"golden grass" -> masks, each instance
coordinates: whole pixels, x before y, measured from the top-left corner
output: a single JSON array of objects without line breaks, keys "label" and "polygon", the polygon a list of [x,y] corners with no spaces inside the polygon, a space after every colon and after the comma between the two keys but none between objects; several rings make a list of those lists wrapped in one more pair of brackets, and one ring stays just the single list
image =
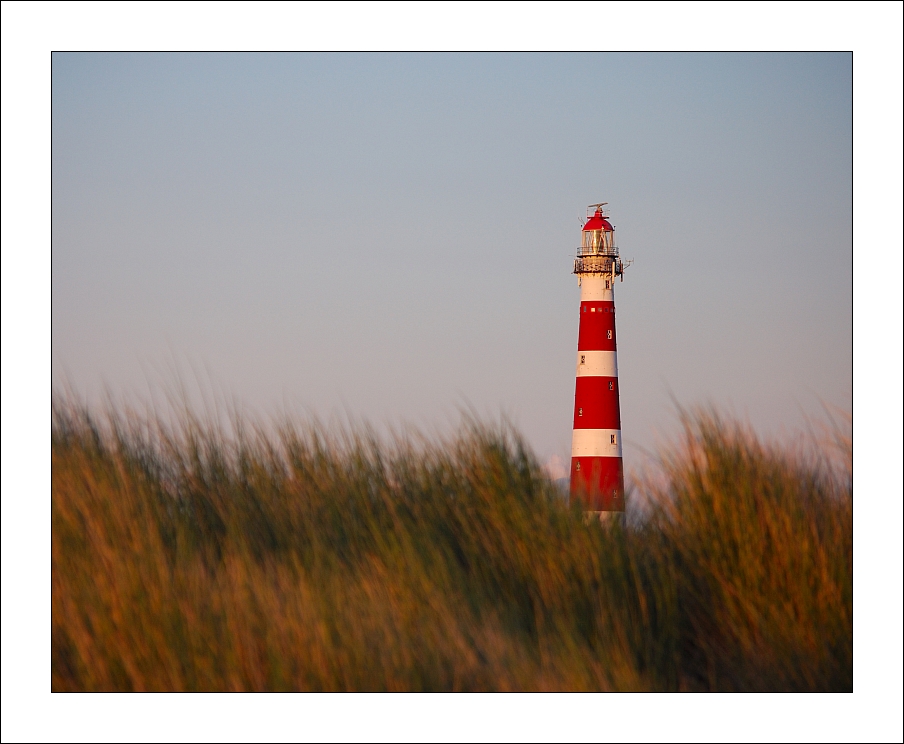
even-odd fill
[{"label": "golden grass", "polygon": [[109,412],[100,420],[67,399],[54,400],[52,440],[52,689],[67,690],[852,690],[852,489],[849,475],[808,454],[767,447],[742,428],[705,412],[687,416],[684,443],[663,456],[661,478],[639,485],[654,507],[624,524],[588,525],[546,479],[532,454],[512,430],[469,424],[451,441],[400,440],[389,446],[363,430],[329,435],[321,428],[283,423],[274,434],[237,424],[235,437],[186,414],[179,426]]}]

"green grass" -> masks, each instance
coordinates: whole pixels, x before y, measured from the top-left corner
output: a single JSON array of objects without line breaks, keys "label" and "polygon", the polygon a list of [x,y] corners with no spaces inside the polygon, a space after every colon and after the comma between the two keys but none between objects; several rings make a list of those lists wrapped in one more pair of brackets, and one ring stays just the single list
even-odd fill
[{"label": "green grass", "polygon": [[765,446],[744,428],[705,412],[685,416],[685,441],[662,456],[660,469],[634,490],[653,506],[622,523],[586,524],[579,509],[567,505],[515,431],[471,423],[449,442],[413,437],[386,444],[364,429],[335,432],[288,423],[265,431],[237,421],[233,434],[186,414],[179,425],[114,412],[95,417],[68,399],[54,398],[52,431],[52,690],[852,690],[852,490],[849,467],[839,469],[814,454]]}]

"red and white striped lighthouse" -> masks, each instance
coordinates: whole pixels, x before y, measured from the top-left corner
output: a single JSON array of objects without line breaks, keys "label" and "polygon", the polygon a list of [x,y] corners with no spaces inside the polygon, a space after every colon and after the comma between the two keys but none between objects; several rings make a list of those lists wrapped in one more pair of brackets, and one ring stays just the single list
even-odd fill
[{"label": "red and white striped lighthouse", "polygon": [[624,512],[625,507],[618,377],[617,369],[614,288],[616,277],[622,279],[626,264],[619,258],[613,227],[603,209],[605,202],[587,207],[594,210],[583,227],[581,244],[574,265],[581,292],[570,485],[571,498],[581,500],[586,512]]}]

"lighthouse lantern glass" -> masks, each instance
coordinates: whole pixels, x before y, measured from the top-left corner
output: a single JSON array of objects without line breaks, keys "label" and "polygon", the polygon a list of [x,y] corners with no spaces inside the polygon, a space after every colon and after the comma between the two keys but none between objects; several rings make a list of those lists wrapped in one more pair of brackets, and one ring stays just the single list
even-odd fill
[{"label": "lighthouse lantern glass", "polygon": [[582,238],[581,255],[616,255],[614,240],[614,232],[610,230],[584,230],[582,233]]}]

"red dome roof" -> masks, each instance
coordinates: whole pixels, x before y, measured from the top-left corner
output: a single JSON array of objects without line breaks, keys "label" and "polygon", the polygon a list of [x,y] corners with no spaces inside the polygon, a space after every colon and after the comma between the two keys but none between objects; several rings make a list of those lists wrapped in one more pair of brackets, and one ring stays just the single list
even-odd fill
[{"label": "red dome roof", "polygon": [[613,231],[613,227],[603,215],[602,211],[599,207],[591,218],[589,218],[582,231],[593,231],[598,230],[609,231]]},{"label": "red dome roof", "polygon": [[604,230],[607,232],[612,232],[613,228],[609,221],[603,215],[603,210],[598,208],[584,226],[584,230]]}]

